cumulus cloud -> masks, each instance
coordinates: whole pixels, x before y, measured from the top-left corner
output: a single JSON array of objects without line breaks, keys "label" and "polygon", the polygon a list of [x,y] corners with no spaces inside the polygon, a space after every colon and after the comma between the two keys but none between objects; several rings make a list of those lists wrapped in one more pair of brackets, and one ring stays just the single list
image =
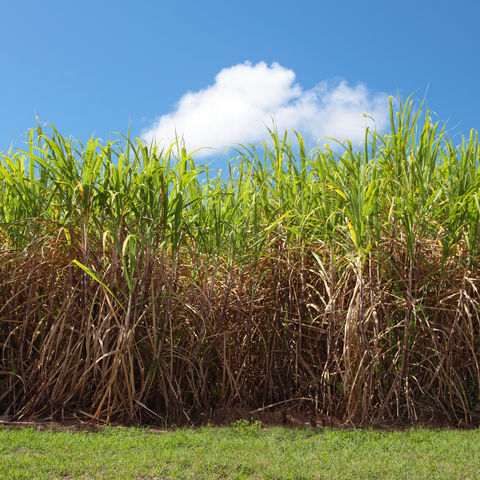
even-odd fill
[{"label": "cumulus cloud", "polygon": [[[350,87],[346,81],[322,81],[313,88],[305,90],[295,82],[295,72],[274,62],[270,67],[264,61],[254,65],[247,62],[220,70],[215,79],[214,84],[202,90],[186,93],[175,106],[175,110],[158,118],[153,125],[142,133],[144,140],[170,146],[176,136],[183,138],[189,152],[204,147],[223,149],[239,144],[262,142],[267,138],[267,127],[272,127],[272,118],[279,132],[286,130],[295,130],[314,141],[325,143],[328,136],[342,141],[347,139],[355,143],[363,141],[366,125],[381,131],[387,123],[388,104],[387,97],[384,93],[371,93],[363,83]],[[216,151],[209,149],[201,149],[196,156],[206,156]]]}]

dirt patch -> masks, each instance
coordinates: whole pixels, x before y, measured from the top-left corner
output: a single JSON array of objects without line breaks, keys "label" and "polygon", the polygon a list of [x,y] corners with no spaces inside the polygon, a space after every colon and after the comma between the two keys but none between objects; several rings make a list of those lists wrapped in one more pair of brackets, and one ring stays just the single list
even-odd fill
[{"label": "dirt patch", "polygon": [[[200,415],[199,421],[193,423],[183,422],[178,422],[174,424],[156,424],[128,425],[120,423],[110,423],[109,428],[124,428],[130,426],[141,426],[153,432],[157,432],[184,427],[197,427],[208,424],[214,426],[228,426],[240,420],[246,420],[252,422],[256,421],[265,426],[284,426],[296,428],[342,427],[340,420],[319,416],[315,416],[308,412],[292,408],[284,408],[272,410],[254,411],[244,408],[220,409],[208,415]],[[38,430],[50,430],[57,431],[62,430],[95,432],[102,431],[106,424],[78,417],[66,418],[62,421],[48,419],[44,420],[33,419],[18,421],[0,421],[0,428],[34,428]]]},{"label": "dirt patch", "polygon": [[[269,408],[262,408],[251,411],[247,408],[237,407],[212,411],[209,415],[201,414],[196,422],[181,421],[174,423],[155,423],[129,424],[114,422],[108,424],[108,428],[121,429],[132,427],[139,427],[144,428],[153,433],[159,433],[180,428],[190,427],[194,428],[206,425],[222,427],[229,426],[240,420],[245,420],[252,423],[257,422],[266,427],[273,426],[283,426],[291,428],[305,428],[360,429],[365,428],[379,430],[397,431],[406,430],[416,427],[423,427],[433,429],[453,429],[451,425],[430,419],[419,421],[415,424],[398,422],[373,425],[369,424],[363,425],[350,422],[345,422],[337,418],[313,413],[308,409],[301,409],[297,407]],[[101,432],[107,427],[107,423],[96,421],[91,418],[74,414],[70,417],[66,417],[62,420],[50,419],[27,419],[20,421],[10,420],[0,420],[0,428],[11,428],[15,429],[32,428],[39,430],[93,432]],[[456,428],[464,430],[473,428],[460,423]]]}]

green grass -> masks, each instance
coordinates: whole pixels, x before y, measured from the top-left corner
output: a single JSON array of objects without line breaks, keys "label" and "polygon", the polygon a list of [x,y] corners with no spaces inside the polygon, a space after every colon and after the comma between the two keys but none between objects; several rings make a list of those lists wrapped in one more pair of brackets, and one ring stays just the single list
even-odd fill
[{"label": "green grass", "polygon": [[293,430],[279,427],[262,429],[255,425],[241,425],[228,428],[183,429],[153,434],[141,429],[107,429],[100,433],[0,429],[0,478],[23,479],[82,478],[123,479],[218,479],[369,479],[424,478],[467,479],[480,478],[480,431],[468,431],[416,429],[402,432],[392,431]]}]

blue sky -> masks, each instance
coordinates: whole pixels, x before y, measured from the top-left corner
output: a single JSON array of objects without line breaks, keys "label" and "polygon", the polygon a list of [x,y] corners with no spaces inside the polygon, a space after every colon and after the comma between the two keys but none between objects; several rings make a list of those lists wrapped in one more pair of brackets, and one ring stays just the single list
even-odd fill
[{"label": "blue sky", "polygon": [[130,123],[132,135],[160,141],[158,137],[168,137],[167,129],[186,130],[194,140],[186,145],[195,149],[201,139],[221,152],[227,144],[260,140],[266,137],[265,120],[274,115],[280,127],[295,128],[316,140],[324,135],[357,135],[357,117],[360,111],[374,115],[377,126],[383,127],[387,94],[406,96],[416,91],[416,99],[421,100],[425,94],[428,107],[436,113],[435,119],[447,123],[457,141],[472,128],[480,130],[480,70],[479,1],[441,1],[304,1],[170,1],[26,1],[0,2],[0,151],[6,151],[12,143],[21,147],[25,131],[35,125],[35,113],[42,123],[52,123],[61,133],[84,141],[94,134],[104,139],[112,138],[112,131],[126,132]]}]

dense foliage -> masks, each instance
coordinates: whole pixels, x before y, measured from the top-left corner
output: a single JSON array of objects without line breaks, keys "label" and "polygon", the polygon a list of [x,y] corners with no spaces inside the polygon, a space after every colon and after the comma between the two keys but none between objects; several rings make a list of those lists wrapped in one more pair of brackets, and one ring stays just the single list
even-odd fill
[{"label": "dense foliage", "polygon": [[479,144],[476,132],[456,147],[443,128],[433,124],[428,113],[415,112],[410,101],[391,111],[391,133],[366,132],[365,145],[358,150],[345,141],[340,153],[327,147],[307,153],[300,134],[293,143],[273,132],[263,147],[243,146],[223,174],[198,165],[179,143],[166,150],[128,139],[104,144],[92,138],[86,146],[61,136],[53,127],[47,135],[40,127],[30,131],[27,149],[3,154],[0,161],[0,410],[16,417],[62,415],[66,412],[106,420],[142,421],[208,418],[212,410],[237,405],[255,408],[286,401],[311,409],[313,414],[357,423],[443,421],[453,425],[478,423],[480,408],[479,290],[480,286],[480,195]]}]

